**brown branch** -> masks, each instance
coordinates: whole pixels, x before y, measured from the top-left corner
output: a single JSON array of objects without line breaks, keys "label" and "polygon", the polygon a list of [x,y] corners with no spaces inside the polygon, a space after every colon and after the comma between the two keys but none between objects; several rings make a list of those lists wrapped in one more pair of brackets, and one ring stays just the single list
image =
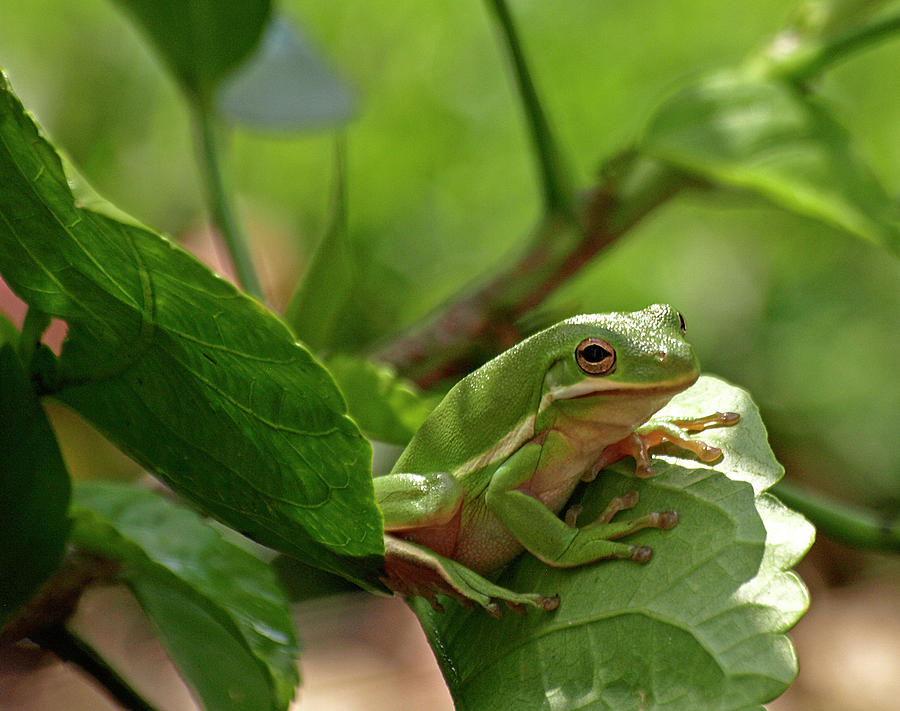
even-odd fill
[{"label": "brown branch", "polygon": [[546,217],[537,227],[524,253],[506,270],[463,294],[459,298],[372,355],[376,359],[393,364],[401,373],[426,388],[444,379],[458,377],[469,372],[499,351],[509,347],[523,337],[518,321],[521,316],[539,304],[607,247],[638,223],[649,213],[690,183],[690,179],[672,168],[629,151],[613,161],[617,172],[587,194],[576,223],[561,216]]},{"label": "brown branch", "polygon": [[0,631],[0,646],[13,644],[20,640],[38,633],[43,629],[65,624],[74,611],[83,592],[89,585],[113,581],[119,567],[115,562],[72,549],[66,552],[58,568],[44,583],[30,600]]}]

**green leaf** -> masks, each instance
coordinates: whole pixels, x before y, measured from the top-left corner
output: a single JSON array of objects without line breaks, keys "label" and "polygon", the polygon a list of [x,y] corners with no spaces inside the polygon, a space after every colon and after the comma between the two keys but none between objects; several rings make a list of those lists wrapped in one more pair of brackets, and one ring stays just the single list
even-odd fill
[{"label": "green leaf", "polygon": [[725,447],[724,459],[712,468],[673,455],[655,459],[656,477],[636,480],[631,459],[616,465],[584,488],[582,521],[597,517],[611,498],[637,488],[641,497],[635,514],[672,508],[679,512],[680,522],[672,531],[645,531],[629,536],[627,541],[652,546],[655,555],[646,566],[627,561],[606,561],[570,570],[552,569],[526,553],[504,570],[496,582],[517,591],[561,595],[561,606],[553,613],[529,610],[523,615],[506,614],[500,621],[449,603],[446,615],[434,612],[419,598],[413,603],[442,667],[458,709],[552,708],[558,710],[756,709],[782,692],[796,675],[796,657],[784,632],[797,621],[809,605],[806,589],[788,569],[798,561],[812,543],[813,530],[805,520],[762,491],[783,474],[768,448],[758,411],[745,393],[717,379],[703,376],[696,387],[674,399],[663,415],[693,416],[730,408],[743,416],[737,426],[706,431],[700,436]]},{"label": "green leaf", "polygon": [[69,528],[67,512],[70,492],[69,478],[54,435],[12,345],[7,343],[0,347],[0,470],[0,616],[0,628],[13,617],[57,566],[61,558]]},{"label": "green leaf", "polygon": [[272,561],[271,565],[282,587],[292,602],[296,602],[345,593],[359,593],[359,589],[344,579],[322,570],[311,567],[294,558],[287,556],[279,555]]},{"label": "green leaf", "polygon": [[269,19],[271,8],[268,0],[116,0],[136,21],[176,78],[189,94],[199,97],[203,104],[211,97],[218,83],[255,48]]},{"label": "green leaf", "polygon": [[15,347],[18,345],[20,335],[19,331],[13,323],[2,313],[0,313],[0,346],[11,344]]},{"label": "green leaf", "polygon": [[355,356],[337,355],[326,360],[326,364],[346,399],[350,413],[363,432],[373,439],[390,444],[406,445],[438,401],[440,397],[424,396],[413,383],[399,376],[390,368]]},{"label": "green leaf", "polygon": [[319,55],[309,38],[302,32],[283,18],[276,17],[271,19],[255,52],[240,68],[225,81],[219,92],[218,106],[223,116],[231,121],[266,130],[306,130],[343,124],[353,116],[355,109],[355,99],[347,86]]},{"label": "green leaf", "polygon": [[17,295],[47,313],[66,320],[70,329],[54,376],[45,372],[46,387],[157,476],[220,520],[268,545],[370,587],[381,589],[376,579],[383,547],[381,516],[375,504],[370,472],[371,447],[346,414],[346,406],[331,377],[275,316],[166,239],[150,231],[74,205],[57,156],[11,92],[4,78],[0,93],[0,270]]},{"label": "green leaf", "polygon": [[193,512],[174,505],[161,496],[126,485],[93,483],[76,485],[74,494],[72,543],[79,548],[122,563],[121,578],[133,589],[182,674],[208,709],[287,709],[299,680],[295,658],[299,652],[286,598],[270,567],[245,550],[229,542]]},{"label": "green leaf", "polygon": [[355,273],[354,256],[347,229],[345,150],[342,140],[336,140],[335,145],[335,159],[329,224],[302,280],[295,291],[285,311],[285,319],[299,339],[318,352],[329,349],[334,346],[335,334],[345,313],[345,307],[351,296]]},{"label": "green leaf", "polygon": [[820,102],[785,83],[753,76],[749,73],[728,72],[713,75],[678,92],[661,106],[647,127],[642,146],[648,153],[716,183],[752,190],[791,210],[819,219],[900,254],[900,216],[896,205],[857,152],[846,131]]},{"label": "green leaf", "polygon": [[100,195],[77,168],[66,153],[57,149],[69,187],[76,203],[79,207],[88,209],[98,213],[104,214],[116,221],[135,225],[146,229],[146,226],[135,218],[119,208]]}]

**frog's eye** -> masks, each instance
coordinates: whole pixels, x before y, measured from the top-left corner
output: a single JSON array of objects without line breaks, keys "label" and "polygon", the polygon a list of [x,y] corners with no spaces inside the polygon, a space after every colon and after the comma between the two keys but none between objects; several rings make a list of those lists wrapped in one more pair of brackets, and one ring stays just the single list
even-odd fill
[{"label": "frog's eye", "polygon": [[682,335],[686,335],[686,324],[685,320],[683,316],[680,312],[676,311],[678,318]]},{"label": "frog's eye", "polygon": [[588,374],[603,376],[614,372],[616,365],[616,354],[614,348],[605,340],[598,338],[587,338],[578,345],[575,351],[576,361],[581,370]]}]

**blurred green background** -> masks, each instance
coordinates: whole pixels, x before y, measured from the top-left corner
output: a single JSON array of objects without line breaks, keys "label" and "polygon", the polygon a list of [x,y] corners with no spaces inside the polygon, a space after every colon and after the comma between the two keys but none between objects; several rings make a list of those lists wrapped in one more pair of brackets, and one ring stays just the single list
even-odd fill
[{"label": "blurred green background", "polygon": [[[762,407],[777,451],[794,475],[874,508],[900,501],[900,473],[896,415],[900,394],[900,264],[881,250],[745,195],[698,191],[684,193],[658,210],[556,295],[548,306],[561,312],[636,308],[662,300],[683,310],[704,367],[748,388]],[[406,324],[433,308],[471,280],[504,263],[538,218],[540,203],[529,147],[501,48],[482,2],[368,1],[364,3],[288,2],[279,6],[307,31],[356,92],[360,111],[347,129],[350,234],[361,271],[343,338],[366,341],[373,332]],[[130,22],[107,0],[4,2],[0,27],[0,60],[23,101],[102,194],[143,221],[180,239],[197,230],[204,218],[187,111],[175,87]],[[738,62],[779,30],[793,7],[777,0],[744,3],[709,0],[622,2],[526,2],[512,4],[540,91],[565,152],[586,186],[604,160],[636,138],[654,107],[683,81],[702,72]],[[283,304],[322,232],[332,171],[333,132],[274,136],[236,130],[230,166],[242,213],[255,236],[276,234],[265,246],[295,266],[281,278],[272,302]],[[900,90],[893,67],[900,66],[900,41],[862,52],[828,73],[820,89],[890,192],[900,193]]]}]

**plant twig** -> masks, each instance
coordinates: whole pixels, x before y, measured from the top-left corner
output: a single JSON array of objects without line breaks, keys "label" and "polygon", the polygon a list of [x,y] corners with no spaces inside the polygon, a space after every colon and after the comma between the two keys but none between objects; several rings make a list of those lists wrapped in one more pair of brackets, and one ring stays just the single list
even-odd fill
[{"label": "plant twig", "polygon": [[199,104],[195,109],[195,129],[197,133],[198,159],[203,176],[208,207],[214,224],[224,241],[234,267],[239,282],[246,292],[260,300],[264,300],[262,289],[254,265],[246,237],[233,211],[231,201],[226,190],[220,162],[217,128],[213,112]]},{"label": "plant twig", "polygon": [[[900,33],[900,11],[868,23],[864,23],[824,40],[805,40],[792,34],[793,30],[788,29],[778,35],[770,45],[770,49],[766,57],[768,74],[798,82],[808,81],[835,63],[863,49]],[[788,48],[783,52],[782,47]]]},{"label": "plant twig", "polygon": [[29,306],[24,320],[19,343],[19,353],[21,361],[27,369],[44,333],[51,321],[50,315],[43,312],[33,306]]},{"label": "plant twig", "polygon": [[94,679],[122,706],[133,711],[156,711],[158,710],[137,693],[118,672],[89,645],[82,639],[70,631],[61,623],[32,634],[31,639],[41,647],[55,653],[61,660],[75,664]]},{"label": "plant twig", "polygon": [[546,212],[551,215],[560,215],[574,217],[575,205],[575,195],[570,178],[570,172],[566,166],[537,93],[515,26],[505,0],[487,0],[488,5],[493,11],[509,54],[525,117],[529,127],[537,160],[543,192]]},{"label": "plant twig", "polygon": [[628,151],[610,162],[617,166],[617,172],[588,193],[578,214],[578,224],[572,225],[568,220],[550,215],[536,227],[529,246],[519,258],[510,262],[510,266],[487,281],[475,286],[437,314],[372,354],[375,359],[391,363],[403,374],[425,388],[443,379],[465,374],[499,351],[509,347],[522,338],[517,319],[542,301],[605,248],[630,229],[655,208],[693,182],[688,176],[666,165]]},{"label": "plant twig", "polygon": [[891,519],[881,518],[872,512],[846,504],[796,486],[787,482],[780,482],[771,491],[787,505],[805,515],[816,527],[819,531],[840,542],[854,547],[896,552],[900,552],[900,517],[895,516]]}]

